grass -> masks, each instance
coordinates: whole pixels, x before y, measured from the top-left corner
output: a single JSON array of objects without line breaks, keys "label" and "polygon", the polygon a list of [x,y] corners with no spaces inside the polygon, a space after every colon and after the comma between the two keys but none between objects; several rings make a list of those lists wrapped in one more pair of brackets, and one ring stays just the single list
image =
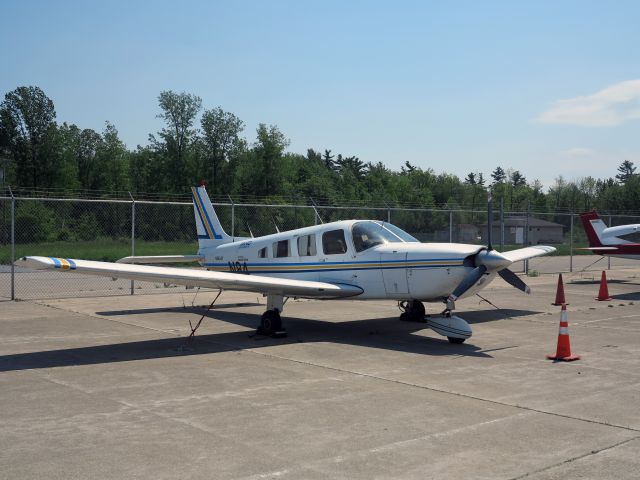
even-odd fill
[{"label": "grass", "polygon": [[[26,255],[35,256],[53,256],[57,257],[106,261],[113,261],[131,254],[131,245],[129,240],[125,239],[118,240],[105,238],[87,241],[76,241],[72,242],[66,241],[43,242],[24,244],[16,244],[16,259]],[[152,241],[136,240],[135,251],[136,255],[156,255],[193,254],[197,253],[198,246],[196,241],[188,242]],[[0,264],[6,265],[10,263],[10,245],[1,245],[0,250]],[[570,246],[565,244],[553,245],[557,250],[553,255],[570,255]],[[587,250],[578,250],[582,245],[574,245],[574,255],[588,255],[592,253]],[[524,247],[522,245],[504,245],[504,252]],[[493,246],[499,248],[499,244]]]},{"label": "grass", "polygon": [[[84,259],[104,261],[113,261],[131,254],[131,245],[129,240],[97,239],[98,240],[68,242],[62,241],[33,243],[29,244],[16,244],[16,258],[23,256],[52,256],[66,258]],[[136,240],[135,255],[158,255],[191,254],[197,253],[198,246],[196,241],[190,243],[180,242]],[[10,245],[2,245],[0,249],[0,264],[10,264]]]}]

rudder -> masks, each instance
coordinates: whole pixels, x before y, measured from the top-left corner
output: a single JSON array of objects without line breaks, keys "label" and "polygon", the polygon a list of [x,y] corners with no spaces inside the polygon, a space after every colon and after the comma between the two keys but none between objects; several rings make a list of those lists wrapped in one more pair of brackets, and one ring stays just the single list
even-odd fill
[{"label": "rudder", "polygon": [[224,231],[217,215],[204,186],[192,187],[192,194],[197,231],[199,249],[218,246],[222,244],[231,242],[232,238]]},{"label": "rudder", "polygon": [[581,214],[580,217],[589,242],[590,247],[598,247],[602,246],[601,237],[602,232],[606,229],[606,225],[600,218],[598,214],[594,209],[590,212]]}]

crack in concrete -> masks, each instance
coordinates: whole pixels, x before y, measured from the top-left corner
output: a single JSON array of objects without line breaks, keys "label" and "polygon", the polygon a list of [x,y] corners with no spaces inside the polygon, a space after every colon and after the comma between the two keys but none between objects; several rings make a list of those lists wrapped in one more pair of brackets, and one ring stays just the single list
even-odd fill
[{"label": "crack in concrete", "polygon": [[629,439],[624,440],[609,446],[603,447],[599,449],[593,450],[582,455],[576,456],[538,470],[532,471],[519,476],[510,478],[509,480],[518,480],[529,477],[533,475],[547,471],[560,466],[569,464],[574,462],[600,453],[606,451],[613,449],[633,441],[640,439],[640,436],[636,436]]}]

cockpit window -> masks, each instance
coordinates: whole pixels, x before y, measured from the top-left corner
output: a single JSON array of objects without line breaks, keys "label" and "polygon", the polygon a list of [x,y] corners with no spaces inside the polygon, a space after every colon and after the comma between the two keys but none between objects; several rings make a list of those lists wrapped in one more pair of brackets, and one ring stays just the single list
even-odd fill
[{"label": "cockpit window", "polygon": [[419,242],[419,240],[414,237],[398,227],[390,223],[384,222],[383,221],[382,225],[396,235],[406,242]]},{"label": "cockpit window", "polygon": [[401,238],[384,227],[385,224],[372,221],[365,221],[355,223],[352,229],[352,235],[355,248],[357,252],[360,252],[381,244],[404,242]]}]

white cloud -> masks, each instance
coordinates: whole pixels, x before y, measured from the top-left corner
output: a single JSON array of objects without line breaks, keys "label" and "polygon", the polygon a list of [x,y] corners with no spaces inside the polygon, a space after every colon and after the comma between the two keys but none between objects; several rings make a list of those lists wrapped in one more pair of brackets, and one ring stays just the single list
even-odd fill
[{"label": "white cloud", "polygon": [[551,107],[536,118],[536,122],[545,123],[584,126],[615,126],[631,120],[640,119],[640,79],[621,82],[607,87],[600,91],[590,95],[556,101]]},{"label": "white cloud", "polygon": [[580,147],[574,147],[569,149],[562,152],[561,153],[563,156],[573,158],[579,158],[592,157],[596,154],[594,151],[588,148]]}]

